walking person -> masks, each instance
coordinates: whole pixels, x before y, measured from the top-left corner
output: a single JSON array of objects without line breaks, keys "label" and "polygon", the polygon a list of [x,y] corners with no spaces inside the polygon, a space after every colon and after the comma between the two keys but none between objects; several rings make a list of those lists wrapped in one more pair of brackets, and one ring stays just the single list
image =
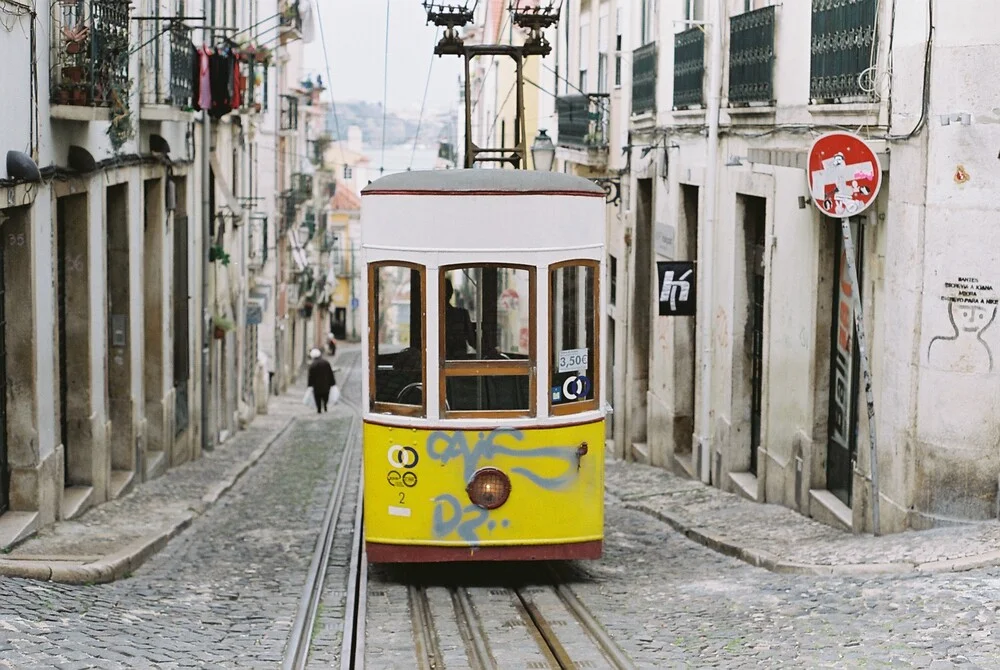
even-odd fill
[{"label": "walking person", "polygon": [[327,411],[331,390],[337,384],[331,364],[322,357],[322,352],[317,348],[313,348],[310,353],[311,362],[308,373],[308,384],[312,389],[318,414]]}]

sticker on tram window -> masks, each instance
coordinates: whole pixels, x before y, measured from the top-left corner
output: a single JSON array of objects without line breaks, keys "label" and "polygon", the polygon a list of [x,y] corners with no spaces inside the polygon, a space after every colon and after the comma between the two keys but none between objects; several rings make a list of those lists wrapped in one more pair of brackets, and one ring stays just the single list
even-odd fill
[{"label": "sticker on tram window", "polygon": [[563,373],[586,369],[589,364],[589,349],[583,348],[581,349],[573,349],[560,351],[558,355],[558,372]]},{"label": "sticker on tram window", "polygon": [[572,402],[582,400],[586,400],[591,390],[591,381],[585,376],[580,375],[578,376],[570,376],[559,386],[552,387],[552,400],[554,403],[561,402]]}]

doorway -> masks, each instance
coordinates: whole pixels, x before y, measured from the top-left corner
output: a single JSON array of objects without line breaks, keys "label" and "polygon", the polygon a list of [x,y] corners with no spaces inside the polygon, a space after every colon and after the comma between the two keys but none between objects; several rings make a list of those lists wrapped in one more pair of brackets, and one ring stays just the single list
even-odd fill
[{"label": "doorway", "polygon": [[64,485],[67,490],[63,497],[63,518],[71,518],[84,503],[93,480],[91,447],[90,366],[89,279],[87,193],[56,198],[56,273],[58,378],[58,428],[64,456]]},{"label": "doorway", "polygon": [[9,508],[9,485],[10,479],[7,452],[7,408],[6,404],[7,392],[6,384],[7,378],[6,353],[6,287],[4,258],[5,252],[3,241],[0,239],[0,516]]},{"label": "doorway", "polygon": [[[852,500],[853,464],[857,456],[860,358],[855,345],[856,339],[854,300],[842,235],[836,234],[834,265],[833,309],[831,323],[831,341],[826,475],[828,490],[850,508]],[[851,227],[856,246],[856,266],[859,284],[863,286],[863,228],[852,222]],[[840,226],[826,219],[826,225],[839,232]]]},{"label": "doorway", "polygon": [[749,373],[749,416],[750,420],[749,451],[749,472],[758,475],[758,452],[761,446],[763,414],[763,394],[764,349],[765,262],[766,199],[757,197],[740,196],[743,201],[746,269],[748,309],[744,355],[746,359],[746,369]]},{"label": "doorway", "polygon": [[143,183],[143,220],[144,224],[143,243],[143,380],[146,426],[146,450],[143,475],[147,478],[158,476],[164,463],[165,454],[173,435],[166,428],[167,419],[164,402],[165,388],[165,370],[164,341],[166,334],[164,304],[164,256],[166,251],[165,224],[165,204],[163,179],[156,178],[147,180]]},{"label": "doorway", "polygon": [[[189,220],[186,211],[186,178],[181,177],[174,179],[177,208],[174,213],[173,258],[173,378],[175,394],[174,421],[174,430],[175,438],[186,430],[190,421],[189,385],[190,373],[190,306],[189,283]],[[184,454],[181,460],[187,460],[188,455]]]},{"label": "doorway", "polygon": [[129,318],[130,266],[128,216],[128,184],[118,184],[106,188],[106,258],[108,358],[107,382],[109,414],[112,426],[111,437],[112,498],[116,497],[131,483],[136,465],[136,444],[133,438],[133,411],[131,393],[131,349],[128,324]]},{"label": "doorway", "polygon": [[625,453],[648,462],[649,456],[646,450],[647,434],[647,395],[649,387],[649,360],[653,305],[652,295],[655,273],[652,238],[653,222],[653,179],[637,179],[636,207],[634,288],[628,339],[629,348],[627,370],[626,405],[627,409]]}]

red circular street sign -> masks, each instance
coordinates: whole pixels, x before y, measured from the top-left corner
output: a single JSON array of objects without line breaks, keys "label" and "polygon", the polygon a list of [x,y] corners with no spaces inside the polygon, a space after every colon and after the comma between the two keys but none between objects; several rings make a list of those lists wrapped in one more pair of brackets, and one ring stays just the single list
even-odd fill
[{"label": "red circular street sign", "polygon": [[831,217],[842,218],[858,215],[873,203],[879,191],[882,179],[880,162],[877,156],[861,138],[850,133],[837,131],[822,135],[815,140],[809,152],[807,172],[810,194],[817,208]]}]

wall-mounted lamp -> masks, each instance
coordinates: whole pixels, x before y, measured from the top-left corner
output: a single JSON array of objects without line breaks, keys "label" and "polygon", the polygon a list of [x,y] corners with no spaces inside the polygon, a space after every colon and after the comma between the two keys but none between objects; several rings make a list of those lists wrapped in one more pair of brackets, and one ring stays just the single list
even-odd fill
[{"label": "wall-mounted lamp", "polygon": [[971,123],[972,115],[969,113],[962,112],[960,113],[955,113],[943,114],[939,116],[941,126],[945,126],[950,125],[952,122],[959,123],[964,126],[969,126]]},{"label": "wall-mounted lamp", "polygon": [[725,165],[728,167],[742,166],[744,163],[749,161],[748,157],[744,156],[730,156],[727,161]]}]

